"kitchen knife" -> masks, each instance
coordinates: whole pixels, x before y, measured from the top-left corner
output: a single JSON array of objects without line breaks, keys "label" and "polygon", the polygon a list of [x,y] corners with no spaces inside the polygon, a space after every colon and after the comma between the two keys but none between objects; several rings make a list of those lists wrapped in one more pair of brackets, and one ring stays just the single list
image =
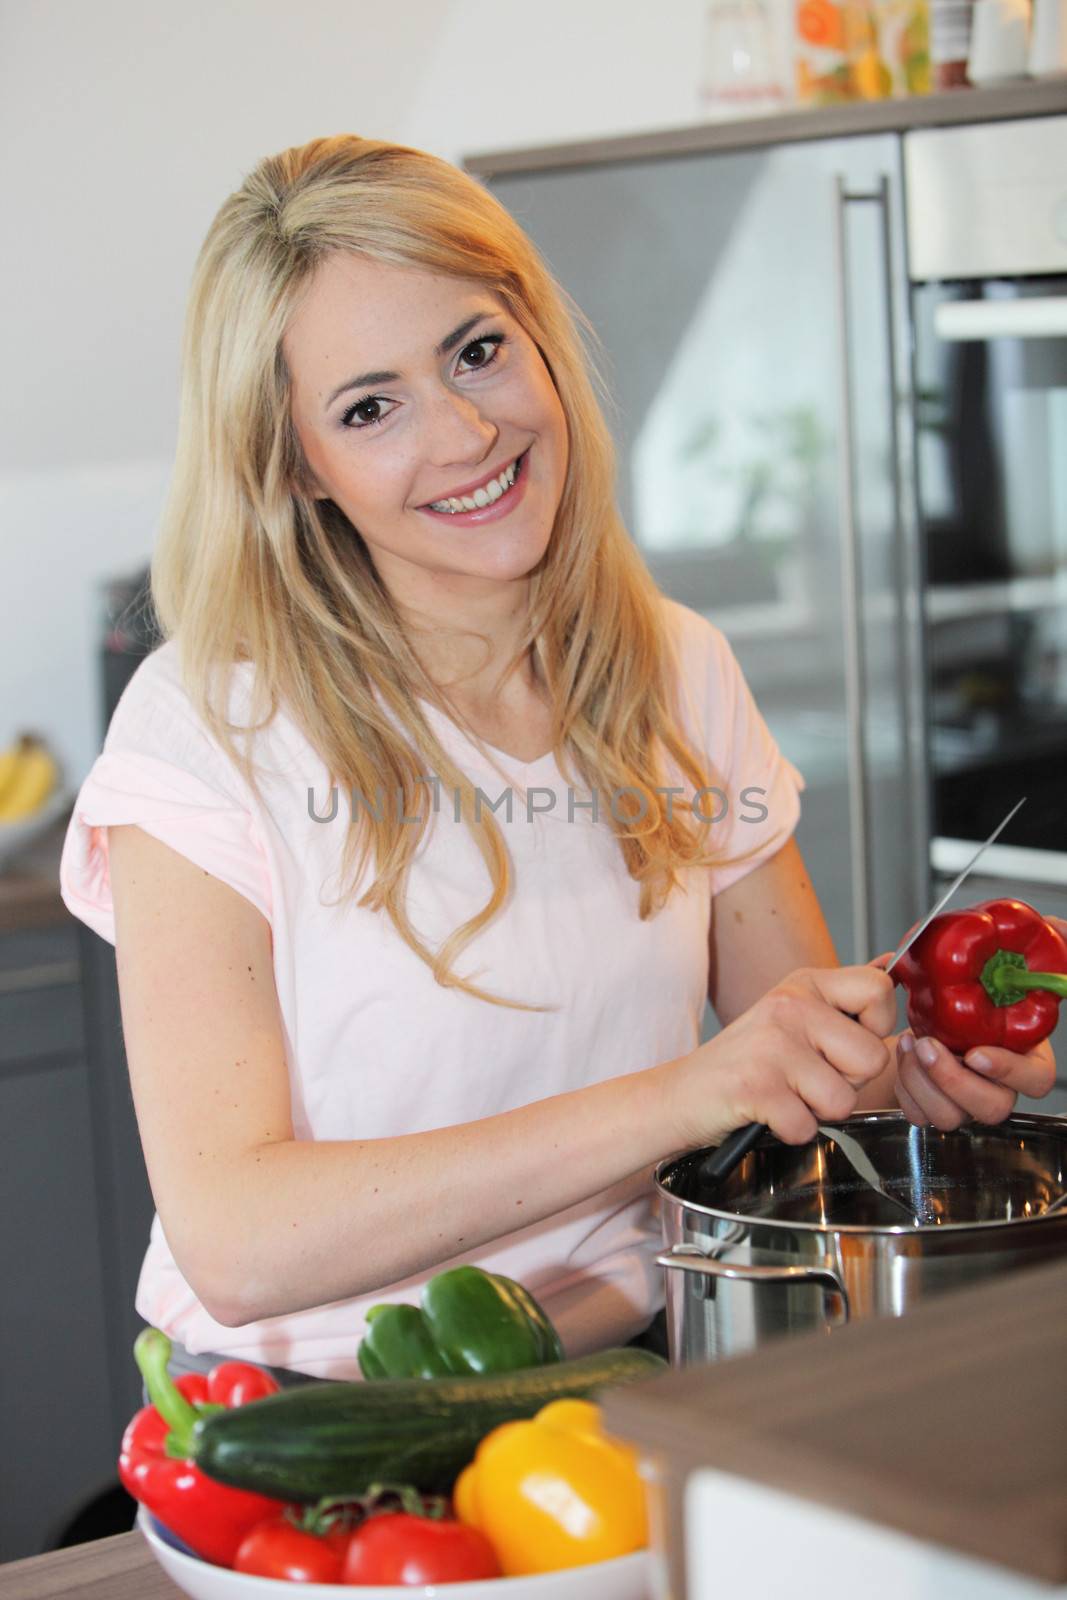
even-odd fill
[{"label": "kitchen knife", "polygon": [[[734,1131],[700,1163],[700,1181],[722,1181],[755,1145],[767,1130],[765,1125],[752,1123]],[[885,969],[888,973],[946,904],[971,872],[982,855],[997,838],[1025,802],[1024,796],[1013,807],[978,849],[946,891],[918,925],[897,949]]]},{"label": "kitchen knife", "polygon": [[977,850],[942,896],[924,918],[897,949],[885,969],[888,974],[899,960],[947,903],[971,872],[981,857],[1025,803],[1026,797],[1022,797],[1014,806]]}]

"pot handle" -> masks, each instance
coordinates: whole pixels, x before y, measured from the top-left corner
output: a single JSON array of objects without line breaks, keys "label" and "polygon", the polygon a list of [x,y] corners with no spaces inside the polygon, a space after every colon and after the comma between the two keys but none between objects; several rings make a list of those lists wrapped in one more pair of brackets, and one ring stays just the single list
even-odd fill
[{"label": "pot handle", "polygon": [[832,1321],[839,1324],[847,1323],[851,1315],[847,1288],[831,1265],[763,1265],[725,1262],[707,1255],[695,1246],[673,1246],[667,1253],[656,1256],[657,1264],[667,1269],[680,1270],[706,1277],[732,1279],[755,1283],[763,1282],[814,1283],[822,1285],[829,1305]]}]

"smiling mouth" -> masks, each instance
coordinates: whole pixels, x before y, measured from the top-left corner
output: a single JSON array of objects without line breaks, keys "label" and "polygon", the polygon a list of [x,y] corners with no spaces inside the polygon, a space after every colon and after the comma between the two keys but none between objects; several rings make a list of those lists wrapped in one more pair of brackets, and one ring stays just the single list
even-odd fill
[{"label": "smiling mouth", "polygon": [[457,515],[487,508],[501,500],[512,490],[524,464],[526,453],[525,451],[497,476],[475,490],[473,494],[449,498],[429,503],[428,509],[441,514]]}]

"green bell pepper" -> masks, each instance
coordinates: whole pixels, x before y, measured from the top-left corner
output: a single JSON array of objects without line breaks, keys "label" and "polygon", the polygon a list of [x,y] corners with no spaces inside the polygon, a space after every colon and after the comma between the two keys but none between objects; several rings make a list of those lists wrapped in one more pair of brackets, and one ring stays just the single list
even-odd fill
[{"label": "green bell pepper", "polygon": [[367,1314],[368,1330],[357,1349],[362,1376],[368,1380],[496,1373],[560,1362],[564,1353],[557,1333],[541,1306],[523,1286],[505,1276],[492,1274],[466,1264],[440,1273],[427,1282],[421,1293],[421,1309],[407,1304],[385,1304],[372,1307]]}]

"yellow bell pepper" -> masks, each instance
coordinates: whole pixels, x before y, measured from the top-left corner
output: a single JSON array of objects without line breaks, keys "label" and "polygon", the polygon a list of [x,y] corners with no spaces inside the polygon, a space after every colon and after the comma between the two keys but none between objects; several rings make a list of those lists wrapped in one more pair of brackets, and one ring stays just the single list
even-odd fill
[{"label": "yellow bell pepper", "polygon": [[600,1409],[590,1401],[567,1399],[550,1402],[533,1419],[502,1424],[482,1440],[471,1464],[461,1474],[452,1493],[457,1519],[482,1531],[492,1543],[505,1576],[546,1572],[611,1559],[644,1547],[648,1537],[644,1488],[639,1477],[635,1450],[604,1433]]}]

